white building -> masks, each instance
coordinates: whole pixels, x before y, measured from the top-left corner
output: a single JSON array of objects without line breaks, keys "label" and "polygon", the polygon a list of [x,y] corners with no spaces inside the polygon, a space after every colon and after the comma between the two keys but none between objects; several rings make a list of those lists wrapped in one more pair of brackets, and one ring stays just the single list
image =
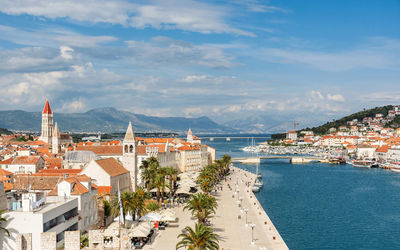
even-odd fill
[{"label": "white building", "polygon": [[126,191],[130,190],[131,186],[130,175],[129,171],[122,166],[118,161],[113,158],[109,158],[105,159],[97,160],[92,160],[85,168],[81,173],[82,175],[86,175],[92,178],[94,183],[99,186],[107,186],[111,187],[111,195],[118,193],[118,185],[122,191]]},{"label": "white building", "polygon": [[95,185],[92,185],[90,177],[83,175],[67,178],[59,182],[55,188],[46,195],[48,195],[47,200],[56,200],[61,197],[72,198],[77,198],[78,202],[78,210],[80,219],[79,222],[79,230],[84,231],[91,229],[95,229],[97,222],[97,189]]},{"label": "white building", "polygon": [[5,166],[5,169],[11,172],[16,173],[35,173],[39,171],[41,169],[45,167],[45,160],[40,156],[17,156],[12,162],[12,163]]},{"label": "white building", "polygon": [[288,133],[287,131],[286,138],[286,139],[293,140],[295,140],[293,141],[297,140],[297,132],[295,131],[289,131]]},{"label": "white building", "polygon": [[18,210],[12,210],[2,215],[7,218],[6,228],[10,231],[10,237],[5,237],[4,232],[0,230],[0,248],[7,250],[12,250],[17,249],[16,242],[16,238],[18,234],[32,233],[32,249],[41,249],[41,238],[40,236],[42,232],[56,232],[57,236],[57,247],[63,247],[64,231],[69,231],[78,230],[78,200],[75,198],[61,198],[55,202],[46,201],[45,198],[37,199],[35,198],[35,194],[29,193],[22,196],[22,207]]}]

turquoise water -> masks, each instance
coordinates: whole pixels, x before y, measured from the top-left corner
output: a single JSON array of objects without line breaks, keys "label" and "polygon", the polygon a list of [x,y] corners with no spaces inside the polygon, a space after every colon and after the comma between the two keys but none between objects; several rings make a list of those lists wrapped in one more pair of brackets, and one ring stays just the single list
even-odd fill
[{"label": "turquoise water", "polygon": [[[264,160],[260,165],[260,171],[263,177],[264,185],[257,197],[290,249],[400,249],[400,174],[378,169],[365,169],[355,168],[349,165],[309,164],[293,165],[287,160]],[[247,155],[240,150],[241,147],[248,145],[248,141],[236,139],[228,142],[222,140],[211,142],[205,140],[205,143],[217,149],[218,156],[227,153],[235,157]],[[255,173],[255,165],[235,164],[237,166]]]}]

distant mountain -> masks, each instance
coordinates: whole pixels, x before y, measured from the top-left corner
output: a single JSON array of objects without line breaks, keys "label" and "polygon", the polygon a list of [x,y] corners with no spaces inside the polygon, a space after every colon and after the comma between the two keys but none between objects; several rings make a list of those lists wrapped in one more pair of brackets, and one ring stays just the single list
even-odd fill
[{"label": "distant mountain", "polygon": [[[153,131],[162,131],[185,132],[190,128],[195,132],[219,133],[234,132],[238,132],[230,127],[217,124],[206,116],[195,118],[173,117],[159,117],[142,115],[107,107],[108,108],[100,108],[91,110],[84,113],[54,113],[54,121],[58,122],[59,127],[61,131],[82,132],[120,132],[125,131],[129,121],[132,121],[135,130],[144,132]],[[26,131],[40,131],[41,125],[41,112],[29,112],[17,110],[11,111],[0,111],[0,127],[13,130]]]}]

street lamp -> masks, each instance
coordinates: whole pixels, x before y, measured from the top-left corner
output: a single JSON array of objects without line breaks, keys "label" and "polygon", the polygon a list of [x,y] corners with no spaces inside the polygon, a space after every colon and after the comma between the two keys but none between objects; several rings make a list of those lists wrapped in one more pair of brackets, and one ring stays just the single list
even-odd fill
[{"label": "street lamp", "polygon": [[254,245],[254,229],[256,225],[253,223],[251,224],[250,224],[252,231],[252,237],[251,244]]},{"label": "street lamp", "polygon": [[248,209],[246,208],[245,207],[244,211],[246,215],[246,226],[248,226],[248,222],[247,217]]}]

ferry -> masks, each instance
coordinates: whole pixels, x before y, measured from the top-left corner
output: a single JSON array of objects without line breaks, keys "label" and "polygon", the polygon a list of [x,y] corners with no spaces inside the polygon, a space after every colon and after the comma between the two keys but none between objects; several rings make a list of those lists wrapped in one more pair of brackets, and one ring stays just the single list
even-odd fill
[{"label": "ferry", "polygon": [[338,164],[336,165],[342,164],[346,164],[346,162],[343,158],[339,157],[337,158],[333,158],[329,159],[329,163],[332,164]]}]

